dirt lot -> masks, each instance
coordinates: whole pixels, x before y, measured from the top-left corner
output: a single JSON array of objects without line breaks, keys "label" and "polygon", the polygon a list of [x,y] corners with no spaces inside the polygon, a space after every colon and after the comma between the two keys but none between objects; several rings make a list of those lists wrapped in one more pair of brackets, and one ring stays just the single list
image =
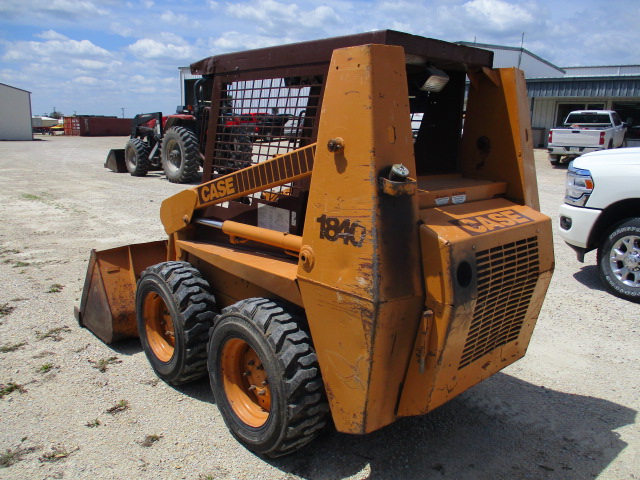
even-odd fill
[{"label": "dirt lot", "polygon": [[[329,431],[298,455],[266,462],[240,446],[228,432],[218,412],[206,380],[178,389],[157,381],[137,340],[109,347],[76,324],[72,310],[79,302],[90,250],[160,239],[164,237],[158,214],[161,200],[185,187],[168,183],[159,173],[141,179],[103,169],[107,150],[124,146],[124,138],[45,137],[34,142],[0,142],[0,278],[0,383],[3,387],[0,402],[0,478],[23,479],[65,478],[218,479],[388,479],[640,479],[640,433],[636,420],[640,404],[638,367],[640,307],[606,294],[598,282],[593,252],[584,265],[577,262],[572,251],[556,236],[556,271],[527,357],[425,417],[405,419],[362,438]],[[542,211],[555,218],[563,196],[565,168],[551,168],[542,149],[536,153]]]}]

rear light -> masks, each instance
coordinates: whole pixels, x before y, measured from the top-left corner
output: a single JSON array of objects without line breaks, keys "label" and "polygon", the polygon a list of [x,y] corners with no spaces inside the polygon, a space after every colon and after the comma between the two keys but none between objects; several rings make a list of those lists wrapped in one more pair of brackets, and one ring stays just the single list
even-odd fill
[{"label": "rear light", "polygon": [[548,139],[548,143],[552,143],[553,132],[550,129]]},{"label": "rear light", "polygon": [[604,145],[605,139],[605,132],[600,132],[600,136],[599,143],[600,145]]}]

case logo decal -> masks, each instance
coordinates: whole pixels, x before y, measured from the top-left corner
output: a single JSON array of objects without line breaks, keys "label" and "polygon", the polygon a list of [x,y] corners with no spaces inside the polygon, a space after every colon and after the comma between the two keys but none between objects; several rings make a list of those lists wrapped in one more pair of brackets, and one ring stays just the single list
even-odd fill
[{"label": "case logo decal", "polygon": [[457,226],[472,235],[478,235],[508,228],[518,225],[535,222],[534,220],[514,210],[508,209],[502,211],[467,217],[451,221],[451,223]]}]

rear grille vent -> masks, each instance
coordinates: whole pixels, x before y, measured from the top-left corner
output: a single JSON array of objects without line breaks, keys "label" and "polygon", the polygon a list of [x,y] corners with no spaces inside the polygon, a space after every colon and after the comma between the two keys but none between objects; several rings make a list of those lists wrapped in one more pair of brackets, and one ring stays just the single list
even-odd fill
[{"label": "rear grille vent", "polygon": [[510,243],[476,253],[478,297],[474,314],[459,366],[461,369],[501,346],[518,338],[539,274],[539,257],[537,236]]}]

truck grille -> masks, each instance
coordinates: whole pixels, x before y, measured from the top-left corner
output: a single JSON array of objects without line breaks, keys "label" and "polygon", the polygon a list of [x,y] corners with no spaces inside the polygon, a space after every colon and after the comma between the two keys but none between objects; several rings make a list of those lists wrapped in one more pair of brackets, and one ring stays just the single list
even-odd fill
[{"label": "truck grille", "polygon": [[501,346],[518,338],[539,274],[538,237],[531,237],[476,253],[478,295],[475,311],[458,369],[461,369]]}]

